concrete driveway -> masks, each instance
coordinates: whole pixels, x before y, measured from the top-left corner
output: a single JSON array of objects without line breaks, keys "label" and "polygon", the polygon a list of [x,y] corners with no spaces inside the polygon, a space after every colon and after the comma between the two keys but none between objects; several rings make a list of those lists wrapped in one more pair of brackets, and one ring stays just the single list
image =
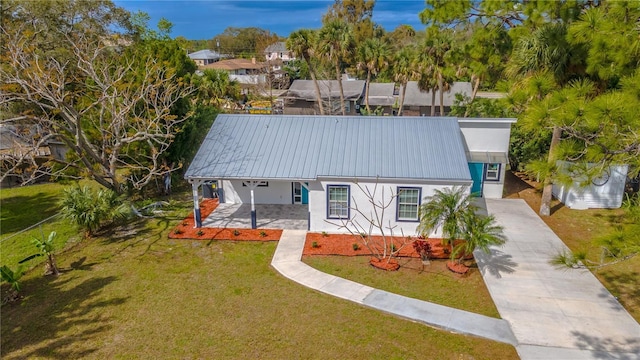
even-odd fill
[{"label": "concrete driveway", "polygon": [[640,326],[618,302],[589,271],[574,269],[559,269],[549,264],[549,260],[567,247],[523,200],[499,199],[486,199],[487,212],[493,214],[499,224],[503,226],[508,240],[504,247],[493,250],[491,256],[480,252],[475,254],[485,282],[502,318],[509,323],[519,344],[516,348],[522,359],[640,359]]}]

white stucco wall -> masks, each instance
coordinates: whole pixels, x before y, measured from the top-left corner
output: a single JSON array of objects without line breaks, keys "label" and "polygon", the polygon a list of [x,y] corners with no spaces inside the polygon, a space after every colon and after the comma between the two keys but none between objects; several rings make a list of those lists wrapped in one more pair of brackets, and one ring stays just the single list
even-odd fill
[{"label": "white stucco wall", "polygon": [[466,150],[472,152],[508,152],[511,128],[511,125],[516,119],[484,119],[462,118],[458,121],[466,146]]},{"label": "white stucco wall", "polygon": [[[357,205],[361,210],[367,208],[365,213],[369,214],[371,207],[368,202],[368,198],[362,190],[352,181],[323,180],[309,183],[310,225],[310,230],[317,232],[348,232],[344,229],[340,229],[336,224],[341,224],[341,220],[333,219],[327,219],[327,196],[326,191],[327,185],[350,185],[350,204],[351,208],[350,215],[352,220],[365,224],[366,222],[363,216],[353,209]],[[450,185],[432,184],[398,183],[385,183],[379,182],[375,198],[379,201],[386,199],[386,202],[397,193],[399,187],[417,187],[421,189],[421,203],[425,203],[425,198],[434,194],[435,189],[441,189]],[[398,221],[396,217],[397,207],[396,199],[393,199],[384,216],[385,234],[391,234],[387,227],[393,227],[393,234],[399,236],[403,233],[407,236],[417,236],[416,228],[420,222]],[[367,186],[371,192],[373,192],[376,180],[370,181],[359,180],[359,184],[364,190]],[[372,233],[380,233],[379,229],[374,228]],[[440,235],[439,228],[433,235]]]},{"label": "white stucco wall", "polygon": [[[269,181],[268,187],[258,187],[254,190],[255,204],[292,204],[292,186],[290,181]],[[250,191],[248,187],[242,187],[242,181],[236,180],[222,180],[222,186],[224,193],[224,199],[225,203],[250,203]]]},{"label": "white stucco wall", "polygon": [[504,180],[506,175],[506,167],[503,163],[500,169],[500,174],[499,181],[483,181],[482,194],[483,198],[494,199],[499,199],[503,197],[504,184]]}]

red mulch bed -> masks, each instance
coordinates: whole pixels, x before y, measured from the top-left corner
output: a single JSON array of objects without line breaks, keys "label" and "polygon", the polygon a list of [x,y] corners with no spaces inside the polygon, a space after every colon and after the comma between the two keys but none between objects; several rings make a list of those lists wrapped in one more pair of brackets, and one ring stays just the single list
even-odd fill
[{"label": "red mulch bed", "polygon": [[391,259],[388,261],[385,259],[382,260],[377,258],[372,257],[370,260],[370,264],[376,268],[388,271],[395,271],[399,269],[400,267],[399,263],[395,259]]},{"label": "red mulch bed", "polygon": [[464,274],[469,271],[469,267],[461,263],[456,262],[452,261],[448,261],[446,265],[447,268],[451,271],[458,274]]},{"label": "red mulch bed", "polygon": [[[279,241],[283,230],[277,229],[243,229],[221,228],[195,228],[193,212],[178,225],[174,229],[168,236],[172,239],[187,239],[210,240],[256,241]],[[218,204],[218,199],[205,199],[200,204],[201,218],[205,218],[214,211]]]},{"label": "red mulch bed", "polygon": [[[372,255],[362,242],[360,236],[348,234],[327,234],[326,236],[320,233],[308,232],[306,238],[303,255],[341,255],[345,256],[368,255]],[[421,239],[430,243],[432,251],[432,259],[449,259],[450,256],[448,251],[442,244],[442,239]],[[400,250],[399,256],[418,258],[420,257],[410,242]],[[399,248],[406,238],[398,237],[390,237]],[[359,250],[354,250],[353,244],[358,244]],[[318,247],[313,247],[314,241]],[[373,237],[380,239],[379,235]]]}]

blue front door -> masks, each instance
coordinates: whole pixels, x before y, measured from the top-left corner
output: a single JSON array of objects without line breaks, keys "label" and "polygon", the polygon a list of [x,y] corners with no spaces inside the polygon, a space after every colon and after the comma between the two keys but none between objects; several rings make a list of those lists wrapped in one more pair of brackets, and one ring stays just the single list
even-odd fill
[{"label": "blue front door", "polygon": [[484,168],[484,163],[468,163],[471,176],[473,182],[471,192],[478,197],[482,197],[482,183]]},{"label": "blue front door", "polygon": [[308,204],[308,190],[307,188],[303,186],[301,190],[302,190],[302,204]]}]

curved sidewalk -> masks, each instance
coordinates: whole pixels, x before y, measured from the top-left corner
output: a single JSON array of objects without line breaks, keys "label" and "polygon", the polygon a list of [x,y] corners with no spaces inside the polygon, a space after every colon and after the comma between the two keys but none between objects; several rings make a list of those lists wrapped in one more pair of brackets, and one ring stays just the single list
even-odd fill
[{"label": "curved sidewalk", "polygon": [[355,282],[321,272],[301,262],[306,234],[305,230],[284,230],[278,245],[271,265],[284,276],[307,287],[344,299],[421,323],[458,333],[472,335],[510,344],[515,346],[517,342],[508,323],[504,320],[489,317],[428,302],[406,297],[372,288]]}]

